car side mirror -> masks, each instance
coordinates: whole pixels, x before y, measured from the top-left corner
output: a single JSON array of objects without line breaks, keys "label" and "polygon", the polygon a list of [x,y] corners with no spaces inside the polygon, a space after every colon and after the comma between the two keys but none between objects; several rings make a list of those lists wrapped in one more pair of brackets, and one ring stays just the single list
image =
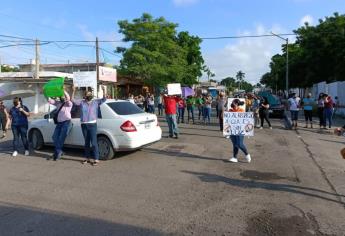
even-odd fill
[{"label": "car side mirror", "polygon": [[44,119],[49,119],[49,117],[50,119],[49,114],[45,114],[47,115],[44,115]]}]

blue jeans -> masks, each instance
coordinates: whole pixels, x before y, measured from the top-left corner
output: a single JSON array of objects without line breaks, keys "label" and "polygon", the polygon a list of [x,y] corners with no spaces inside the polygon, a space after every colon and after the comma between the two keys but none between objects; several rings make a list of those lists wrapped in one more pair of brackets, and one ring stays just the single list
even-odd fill
[{"label": "blue jeans", "polygon": [[92,149],[94,157],[95,160],[99,160],[99,152],[97,140],[97,123],[90,123],[88,124],[81,124],[82,131],[85,141],[85,157],[89,159],[91,155],[90,151],[90,147],[92,144]]},{"label": "blue jeans", "polygon": [[56,125],[52,138],[54,143],[55,149],[54,156],[56,157],[60,154],[62,153],[62,149],[66,138],[71,127],[71,122],[70,120],[66,120],[68,121],[61,122]]},{"label": "blue jeans", "polygon": [[12,125],[11,128],[12,128],[13,138],[13,149],[14,151],[18,151],[19,143],[19,136],[21,136],[21,138],[23,145],[25,149],[25,150],[29,150],[29,146],[27,138],[27,135],[28,125]]},{"label": "blue jeans", "polygon": [[203,119],[203,120],[206,124],[206,119],[208,120],[208,124],[210,124],[210,122],[211,108],[209,107],[204,107],[203,116],[204,114]]},{"label": "blue jeans", "polygon": [[154,105],[148,105],[148,112],[153,114],[154,112],[155,114],[155,109]]},{"label": "blue jeans", "polygon": [[332,124],[333,108],[324,108],[324,115],[325,119],[324,123],[326,127],[326,125],[327,120],[329,124],[329,128],[331,128]]},{"label": "blue jeans", "polygon": [[159,115],[163,115],[163,104],[158,104],[158,113]]},{"label": "blue jeans", "polygon": [[198,106],[198,109],[199,113],[198,115],[199,119],[198,117],[199,121],[201,116],[203,117],[203,107],[202,106]]},{"label": "blue jeans", "polygon": [[[195,121],[194,118],[194,107],[192,106],[187,106],[188,118],[188,123],[191,118],[194,124]],[[190,115],[191,113],[191,117]]]},{"label": "blue jeans", "polygon": [[185,108],[178,108],[178,120],[177,118],[178,121],[176,122],[180,123],[180,118],[183,124],[184,122],[184,116]]},{"label": "blue jeans", "polygon": [[236,159],[239,151],[240,148],[244,153],[246,155],[248,155],[248,152],[246,147],[244,143],[244,136],[237,136],[231,135],[230,138],[232,142],[233,146],[233,155]]},{"label": "blue jeans", "polygon": [[177,125],[176,118],[176,114],[171,114],[173,115],[166,114],[166,119],[168,124],[169,132],[169,136],[172,136],[178,134],[179,132]]},{"label": "blue jeans", "polygon": [[293,121],[297,121],[298,119],[298,115],[299,111],[297,110],[290,110],[291,114],[291,120]]}]

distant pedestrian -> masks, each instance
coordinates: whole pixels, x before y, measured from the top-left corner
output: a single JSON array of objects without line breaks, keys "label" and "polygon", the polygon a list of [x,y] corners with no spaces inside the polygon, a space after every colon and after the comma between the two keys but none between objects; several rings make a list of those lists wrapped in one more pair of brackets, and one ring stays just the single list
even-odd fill
[{"label": "distant pedestrian", "polygon": [[[233,157],[229,159],[230,162],[237,163],[238,161],[237,155],[238,155],[239,150],[242,150],[245,155],[245,159],[249,164],[251,161],[251,157],[244,143],[244,135],[230,135],[230,138],[232,142],[233,146]],[[242,102],[238,99],[234,99],[231,105],[230,113],[231,112],[245,112],[245,110],[239,106],[245,105],[244,104],[244,102]]]},{"label": "distant pedestrian", "polygon": [[324,111],[325,123],[325,127],[327,124],[327,120],[330,128],[332,127],[332,119],[333,115],[334,103],[332,97],[326,94],[323,95],[324,101]]},{"label": "distant pedestrian", "polygon": [[59,100],[55,99],[48,99],[49,103],[56,106],[56,112],[59,114],[56,114],[57,118],[57,124],[56,124],[52,138],[54,145],[55,150],[53,156],[53,160],[59,160],[63,154],[63,147],[66,137],[67,137],[72,125],[71,120],[71,110],[73,106],[73,103],[71,102],[69,94],[65,91],[64,92],[64,97],[61,97]]},{"label": "distant pedestrian", "polygon": [[148,108],[148,112],[154,114],[155,112],[155,107],[154,96],[149,93],[147,98]]},{"label": "distant pedestrian", "polygon": [[2,100],[0,100],[0,124],[2,131],[2,135],[1,139],[2,138],[6,137],[8,127],[9,117],[9,116],[6,106],[4,105]]},{"label": "distant pedestrian", "polygon": [[298,122],[298,116],[300,105],[299,100],[295,92],[288,100],[289,104],[289,109],[291,113],[292,126],[293,126],[295,130],[297,130]]},{"label": "distant pedestrian", "polygon": [[164,95],[164,104],[166,119],[168,124],[169,132],[169,137],[171,138],[175,137],[177,139],[179,134],[179,130],[178,130],[176,113],[177,109],[177,103],[179,100],[179,98],[175,96]]},{"label": "distant pedestrian", "polygon": [[259,97],[254,96],[253,101],[252,107],[252,111],[254,114],[254,125],[256,128],[260,128],[261,127],[260,124],[260,114],[259,116],[260,104],[261,102]]},{"label": "distant pedestrian", "polygon": [[145,100],[143,96],[140,94],[135,101],[136,104],[139,108],[144,109],[144,100]]},{"label": "distant pedestrian", "polygon": [[134,95],[130,94],[129,95],[127,100],[133,104],[135,104],[135,102]]},{"label": "distant pedestrian", "polygon": [[14,157],[18,155],[19,145],[19,138],[20,136],[25,150],[24,154],[25,156],[29,156],[29,146],[27,138],[28,122],[28,118],[30,115],[29,109],[26,106],[22,105],[19,98],[14,98],[13,101],[13,106],[10,110],[9,113],[9,117],[11,121],[11,127],[13,135],[13,151],[12,156]]},{"label": "distant pedestrian", "polygon": [[186,100],[187,108],[187,120],[188,124],[191,118],[192,121],[194,125],[195,124],[194,113],[194,112],[196,101],[195,97],[191,96],[188,96]]},{"label": "distant pedestrian", "polygon": [[204,101],[202,96],[200,95],[198,95],[196,99],[196,104],[198,108],[198,120],[202,119],[200,118],[203,117],[203,107]]},{"label": "distant pedestrian", "polygon": [[206,124],[210,125],[210,121],[212,106],[212,98],[210,94],[206,95],[204,99],[205,99],[204,102],[204,115],[203,119],[205,126]]},{"label": "distant pedestrian", "polygon": [[163,94],[160,94],[159,98],[158,96],[158,115],[161,116],[163,115]]},{"label": "distant pedestrian", "polygon": [[264,121],[265,119],[268,125],[271,130],[272,128],[269,118],[269,108],[270,106],[267,97],[263,97],[260,103],[259,110],[259,115],[261,122],[260,130],[261,129],[263,129]]},{"label": "distant pedestrian", "polygon": [[326,123],[325,118],[324,107],[325,107],[323,95],[325,94],[321,93],[320,92],[318,99],[318,109],[319,125],[320,129],[322,128],[326,128]]},{"label": "distant pedestrian", "polygon": [[[106,100],[106,90],[102,85],[103,95],[103,99],[94,99],[92,91],[85,91],[85,99],[74,99],[75,92],[77,88],[73,86],[73,90],[72,94],[71,99],[74,104],[78,106],[80,105],[81,114],[80,119],[82,132],[84,137],[85,145],[84,144],[85,152],[85,159],[81,164],[90,163],[94,166],[99,165],[99,149],[97,141],[97,123],[99,108]],[[90,161],[91,156],[91,152],[90,148],[92,144],[92,151],[94,158],[93,162]]]},{"label": "distant pedestrian", "polygon": [[177,123],[184,123],[184,116],[186,104],[184,98],[183,98],[179,96],[178,99],[178,105],[177,103],[178,111],[178,116]]},{"label": "distant pedestrian", "polygon": [[225,108],[227,101],[227,97],[226,99],[225,94],[226,93],[222,92],[219,94],[219,98],[216,105],[219,113],[218,119],[219,117],[219,123],[220,131],[223,132],[224,113],[225,109],[227,108]]},{"label": "distant pedestrian", "polygon": [[308,120],[310,124],[310,128],[313,128],[312,119],[313,106],[314,102],[312,98],[311,97],[311,93],[309,93],[306,98],[303,98],[302,102],[303,106],[305,119],[306,123],[305,128],[308,128]]}]

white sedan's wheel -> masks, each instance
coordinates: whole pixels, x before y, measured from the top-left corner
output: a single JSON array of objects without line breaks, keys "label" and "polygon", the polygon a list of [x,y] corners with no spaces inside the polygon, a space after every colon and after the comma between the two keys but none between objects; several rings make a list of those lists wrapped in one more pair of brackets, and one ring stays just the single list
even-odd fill
[{"label": "white sedan's wheel", "polygon": [[31,142],[33,149],[38,150],[40,150],[44,145],[43,137],[40,131],[35,129],[35,131],[34,129],[31,133],[30,139],[31,137]]},{"label": "white sedan's wheel", "polygon": [[99,156],[101,160],[109,160],[113,158],[115,153],[113,148],[112,145],[112,144],[108,138],[104,136],[99,136],[97,139],[99,151]]}]

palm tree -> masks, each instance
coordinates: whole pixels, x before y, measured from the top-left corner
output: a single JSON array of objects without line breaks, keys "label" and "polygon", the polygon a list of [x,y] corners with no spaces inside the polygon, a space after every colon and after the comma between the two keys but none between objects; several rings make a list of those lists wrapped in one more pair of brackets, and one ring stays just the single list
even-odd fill
[{"label": "palm tree", "polygon": [[236,79],[239,85],[239,91],[241,88],[241,83],[244,82],[245,74],[245,73],[240,70],[241,71],[238,71],[236,75]]}]

